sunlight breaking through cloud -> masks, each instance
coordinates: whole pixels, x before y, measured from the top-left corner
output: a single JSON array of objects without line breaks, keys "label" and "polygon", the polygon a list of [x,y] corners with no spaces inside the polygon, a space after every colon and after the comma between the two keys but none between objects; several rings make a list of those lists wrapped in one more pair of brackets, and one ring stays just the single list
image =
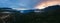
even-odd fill
[{"label": "sunlight breaking through cloud", "polygon": [[60,0],[49,0],[42,2],[38,4],[35,8],[42,9],[47,8],[45,7],[56,5],[60,5]]}]

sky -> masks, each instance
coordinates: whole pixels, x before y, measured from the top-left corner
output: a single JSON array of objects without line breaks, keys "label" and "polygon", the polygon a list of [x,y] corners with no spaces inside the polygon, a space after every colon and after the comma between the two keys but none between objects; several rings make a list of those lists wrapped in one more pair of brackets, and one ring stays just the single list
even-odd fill
[{"label": "sky", "polygon": [[42,0],[44,1],[40,3],[35,6],[35,8],[41,9],[45,9],[46,7],[56,5],[60,5],[60,0]]},{"label": "sky", "polygon": [[24,10],[37,8],[38,9],[43,9],[49,6],[55,5],[59,4],[60,6],[60,0],[0,0],[0,7],[6,7],[15,9],[20,10]]},{"label": "sky", "polygon": [[42,0],[0,0],[0,7],[4,7],[15,8],[34,8],[34,7],[37,3],[41,1]]},{"label": "sky", "polygon": [[[38,2],[41,2],[42,0],[0,0],[0,7],[8,7],[8,8],[12,8],[12,9],[21,10],[21,13],[25,13],[26,12],[27,13],[27,12],[31,12],[28,9],[33,9],[35,7],[35,5],[37,5]],[[26,10],[25,12],[24,10]],[[28,11],[27,10],[28,10]]]},{"label": "sky", "polygon": [[55,5],[59,4],[60,6],[60,0],[0,0],[0,7],[6,7],[15,9],[19,10],[23,10],[34,9],[34,8],[39,9],[43,9],[49,6]]},{"label": "sky", "polygon": [[26,8],[24,9],[29,8],[34,8],[43,9],[51,5],[60,4],[60,0],[0,0],[0,7],[4,7],[15,8]]}]

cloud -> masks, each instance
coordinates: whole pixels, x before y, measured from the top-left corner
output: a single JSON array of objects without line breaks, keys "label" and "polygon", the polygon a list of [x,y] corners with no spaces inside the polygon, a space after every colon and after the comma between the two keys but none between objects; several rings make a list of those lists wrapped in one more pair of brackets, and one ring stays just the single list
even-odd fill
[{"label": "cloud", "polygon": [[37,4],[35,8],[42,9],[47,8],[45,7],[56,5],[60,5],[60,0],[45,0],[47,1],[42,2],[38,4]]},{"label": "cloud", "polygon": [[41,0],[0,0],[0,7],[6,7],[17,8],[23,8],[21,7],[28,8],[32,8]]}]

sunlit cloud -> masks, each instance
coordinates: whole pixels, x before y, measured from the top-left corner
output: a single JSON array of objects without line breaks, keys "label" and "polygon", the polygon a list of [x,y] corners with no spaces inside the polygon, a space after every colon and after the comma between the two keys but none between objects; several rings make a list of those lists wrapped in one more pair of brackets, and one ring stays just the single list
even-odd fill
[{"label": "sunlit cloud", "polygon": [[38,4],[37,4],[35,8],[42,9],[47,8],[45,7],[56,5],[60,5],[60,0],[45,0],[47,1],[42,2]]}]

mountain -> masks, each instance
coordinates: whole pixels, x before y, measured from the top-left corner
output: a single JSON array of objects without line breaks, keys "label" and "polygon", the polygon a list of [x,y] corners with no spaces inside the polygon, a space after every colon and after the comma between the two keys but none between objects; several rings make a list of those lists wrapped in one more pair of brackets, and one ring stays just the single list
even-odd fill
[{"label": "mountain", "polygon": [[44,11],[49,11],[53,10],[60,9],[60,5],[56,5],[52,6],[49,6],[44,9]]}]

